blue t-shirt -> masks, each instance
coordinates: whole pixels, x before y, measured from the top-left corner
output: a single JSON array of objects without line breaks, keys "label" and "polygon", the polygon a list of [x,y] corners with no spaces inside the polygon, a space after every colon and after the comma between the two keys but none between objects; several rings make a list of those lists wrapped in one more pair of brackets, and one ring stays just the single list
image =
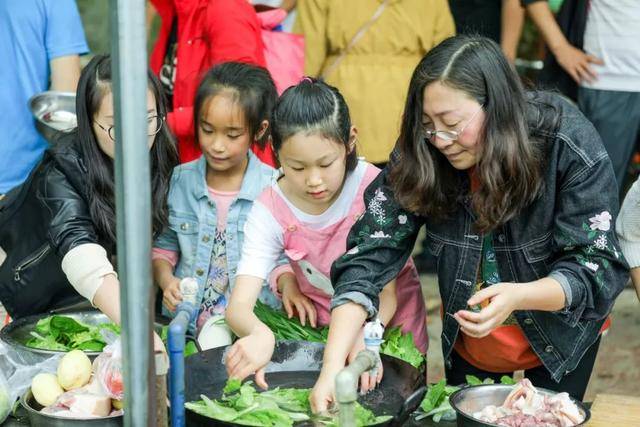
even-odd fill
[{"label": "blue t-shirt", "polygon": [[74,0],[2,0],[0,4],[0,57],[2,61],[0,68],[0,101],[2,105],[0,116],[0,195],[23,182],[40,159],[47,146],[46,142],[37,131],[27,102],[32,96],[49,88],[50,67],[49,61],[57,57],[87,53],[88,49],[79,13]]}]

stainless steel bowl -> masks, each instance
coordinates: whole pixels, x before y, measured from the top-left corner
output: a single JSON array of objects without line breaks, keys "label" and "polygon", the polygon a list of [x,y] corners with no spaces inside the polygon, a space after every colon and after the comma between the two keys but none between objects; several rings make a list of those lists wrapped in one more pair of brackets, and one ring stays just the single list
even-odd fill
[{"label": "stainless steel bowl", "polygon": [[[482,385],[465,387],[452,394],[449,399],[451,405],[457,414],[457,426],[462,427],[493,427],[497,424],[486,423],[472,417],[473,413],[478,412],[489,405],[501,406],[510,392],[512,391],[514,386],[497,384]],[[583,422],[576,426],[584,426],[590,418],[590,410],[581,402],[571,398],[571,399],[577,406],[584,418]],[[552,396],[558,393],[537,387],[538,392]]]},{"label": "stainless steel bowl", "polygon": [[118,427],[123,425],[123,415],[117,415],[100,418],[91,418],[75,419],[50,415],[40,412],[42,406],[35,401],[30,388],[20,399],[21,404],[27,412],[31,427],[64,427],[68,426],[81,427]]},{"label": "stainless steel bowl", "polygon": [[33,96],[29,101],[29,107],[35,119],[36,127],[46,140],[52,143],[61,136],[73,130],[77,125],[75,102],[75,93],[51,91],[46,91]]},{"label": "stainless steel bowl", "polygon": [[[9,345],[23,351],[31,353],[34,357],[33,363],[36,363],[54,355],[64,353],[63,351],[40,349],[26,346],[27,341],[32,338],[30,333],[35,330],[38,321],[44,318],[55,314],[70,317],[84,324],[91,325],[97,325],[103,323],[108,323],[112,321],[104,314],[96,310],[77,310],[75,311],[62,311],[54,313],[46,313],[30,316],[15,320],[0,330],[0,339]],[[157,316],[155,320],[154,329],[159,334],[162,328],[172,320],[163,317]],[[92,359],[98,356],[101,352],[84,351]]]},{"label": "stainless steel bowl", "polygon": [[[26,346],[27,341],[32,338],[30,333],[35,330],[37,322],[42,319],[51,315],[50,313],[45,313],[21,318],[10,323],[0,331],[0,339],[8,344],[21,350],[26,351],[40,355],[46,358],[56,354],[65,353],[60,351],[34,348]],[[84,311],[65,313],[59,313],[61,315],[70,317],[84,324],[91,325],[97,325],[103,323],[107,323],[112,322],[107,316],[100,312],[95,310]],[[92,358],[100,354],[100,352],[95,352],[85,351],[85,354]]]}]

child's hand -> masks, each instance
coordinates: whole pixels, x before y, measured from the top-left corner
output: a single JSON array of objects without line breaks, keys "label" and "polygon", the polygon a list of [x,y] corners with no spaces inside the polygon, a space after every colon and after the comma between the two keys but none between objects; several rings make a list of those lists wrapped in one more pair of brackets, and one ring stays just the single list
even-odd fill
[{"label": "child's hand", "polygon": [[255,372],[255,381],[258,386],[265,390],[269,387],[265,380],[264,368],[271,359],[275,346],[275,336],[269,328],[263,327],[257,331],[238,340],[231,348],[226,358],[226,367],[229,378],[236,378],[242,380],[251,374]]},{"label": "child's hand", "polygon": [[315,328],[317,324],[317,313],[315,307],[309,298],[308,298],[300,292],[297,282],[294,277],[292,280],[287,280],[282,287],[282,299],[285,310],[289,318],[292,318],[295,310],[298,314],[301,324],[305,326],[307,317],[311,326]]},{"label": "child's hand", "polygon": [[454,314],[454,317],[459,324],[463,332],[468,335],[473,337],[480,338],[486,336],[497,327],[501,325],[520,304],[521,296],[517,285],[513,283],[499,283],[487,287],[474,294],[468,301],[468,306],[474,306],[488,299],[490,303],[479,312],[475,312],[467,310],[461,310]]},{"label": "child's hand", "polygon": [[316,383],[310,392],[309,399],[312,412],[318,414],[326,413],[331,403],[335,400],[334,391],[335,377],[339,371],[328,371],[323,368]]},{"label": "child's hand", "polygon": [[[383,368],[381,362],[378,367],[377,375],[373,377],[367,372],[363,373],[360,378],[360,393],[365,394],[375,388],[380,382],[383,376]],[[352,363],[360,352],[366,349],[364,341],[364,329],[362,329],[359,334],[352,349],[349,354],[347,360],[349,364]]]},{"label": "child's hand", "polygon": [[182,300],[182,296],[179,285],[180,283],[180,279],[174,276],[170,276],[172,277],[164,283],[162,287],[163,291],[163,303],[167,309],[171,311],[175,311],[176,307]]}]

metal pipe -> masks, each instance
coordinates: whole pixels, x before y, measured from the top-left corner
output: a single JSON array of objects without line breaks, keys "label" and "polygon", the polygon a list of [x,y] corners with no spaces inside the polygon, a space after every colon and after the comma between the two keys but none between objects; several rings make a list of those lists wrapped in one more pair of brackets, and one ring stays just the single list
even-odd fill
[{"label": "metal pipe", "polygon": [[186,334],[191,317],[191,314],[185,310],[179,310],[169,326],[168,339],[168,348],[170,364],[169,390],[171,410],[171,427],[185,427],[185,397],[184,393],[185,385],[185,371],[184,354]]},{"label": "metal pipe", "polygon": [[155,374],[152,350],[152,329],[153,319],[151,283],[151,200],[149,154],[147,142],[147,70],[145,8],[145,0],[111,0],[111,44],[113,56],[113,87],[116,139],[115,167],[118,269],[121,286],[121,307],[125,393],[125,427],[155,426]]},{"label": "metal pipe", "polygon": [[185,385],[185,367],[184,354],[186,335],[189,325],[196,317],[198,310],[196,299],[197,301],[198,284],[196,280],[192,278],[183,278],[180,283],[180,290],[183,296],[183,300],[176,309],[176,313],[174,318],[169,325],[168,340],[168,348],[170,360],[170,375],[169,382],[171,410],[171,427],[185,427],[186,423],[185,418],[185,397],[184,393]]},{"label": "metal pipe", "polygon": [[338,427],[356,427],[355,412],[355,403],[358,398],[357,386],[359,377],[365,372],[370,370],[376,367],[379,359],[374,352],[367,350],[363,350],[358,354],[353,362],[339,372],[335,380],[335,389],[336,399],[339,405]]}]

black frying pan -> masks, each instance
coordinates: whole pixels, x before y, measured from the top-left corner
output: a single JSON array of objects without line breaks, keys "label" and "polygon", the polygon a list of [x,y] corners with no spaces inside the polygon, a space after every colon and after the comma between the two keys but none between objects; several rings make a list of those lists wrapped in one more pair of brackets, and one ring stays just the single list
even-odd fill
[{"label": "black frying pan", "polygon": [[[425,375],[409,364],[398,359],[382,355],[384,370],[384,377],[379,387],[360,399],[360,403],[372,410],[377,415],[392,415],[393,419],[381,425],[388,426],[401,426],[419,405],[425,393]],[[271,363],[268,365],[266,379],[271,388],[280,387],[311,388],[319,375],[324,348],[324,344],[296,341],[277,342]],[[219,398],[227,379],[223,358],[226,347],[203,351],[185,359],[185,402],[201,400],[200,394],[213,398]],[[190,427],[233,426],[238,424],[217,421],[186,409],[186,425]],[[300,426],[309,426],[314,425],[308,422],[296,424]]]}]

